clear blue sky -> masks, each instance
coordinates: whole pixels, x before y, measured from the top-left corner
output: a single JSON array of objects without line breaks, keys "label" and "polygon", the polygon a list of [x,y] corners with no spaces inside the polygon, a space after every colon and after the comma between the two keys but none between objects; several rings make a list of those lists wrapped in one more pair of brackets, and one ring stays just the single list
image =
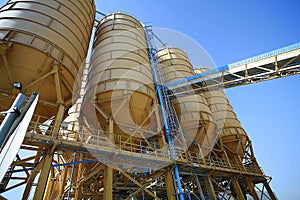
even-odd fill
[{"label": "clear blue sky", "polygon": [[[209,1],[190,0],[184,1],[158,0],[148,1],[126,0],[96,0],[97,10],[106,13],[117,11],[123,11],[134,15],[142,22],[152,22],[153,26],[172,29],[187,35],[195,40],[204,47],[218,66],[227,64],[300,41],[300,29],[299,25],[300,13],[300,2],[296,0],[281,0],[267,1],[251,0],[240,1],[236,0],[220,1],[213,0]],[[300,193],[300,168],[298,140],[300,142],[300,136],[298,127],[300,108],[298,104],[300,100],[300,92],[298,88],[300,84],[300,75],[226,90],[229,99],[246,131],[253,142],[256,157],[266,174],[273,177],[271,185],[279,199],[292,200],[299,199]],[[2,6],[5,1],[0,0]]]}]

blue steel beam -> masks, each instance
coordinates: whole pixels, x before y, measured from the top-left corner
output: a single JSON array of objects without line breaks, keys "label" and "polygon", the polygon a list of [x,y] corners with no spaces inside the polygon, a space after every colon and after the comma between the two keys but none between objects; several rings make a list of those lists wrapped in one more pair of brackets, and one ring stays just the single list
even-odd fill
[{"label": "blue steel beam", "polygon": [[[175,152],[174,143],[171,131],[170,130],[170,124],[169,126],[165,105],[164,107],[165,103],[163,99],[162,90],[163,89],[159,82],[159,79],[157,73],[156,65],[153,56],[153,50],[154,50],[150,41],[147,29],[147,27],[145,27],[145,33],[148,45],[150,61],[151,61],[152,70],[155,84],[156,90],[161,108],[162,112],[163,120],[164,123],[167,140],[171,154],[171,158],[175,161]],[[183,190],[182,189],[180,177],[178,167],[176,163],[173,169],[174,174],[178,192],[179,194],[179,198],[180,200],[184,200]]]},{"label": "blue steel beam", "polygon": [[[66,163],[58,164],[53,164],[52,163],[51,168],[57,167],[70,165],[74,165],[84,163],[95,162],[99,162],[99,160],[84,160],[80,161],[75,161]],[[30,167],[30,168],[19,169],[15,170],[7,171],[7,173],[16,173],[26,171],[31,171],[35,169],[34,167]]]}]

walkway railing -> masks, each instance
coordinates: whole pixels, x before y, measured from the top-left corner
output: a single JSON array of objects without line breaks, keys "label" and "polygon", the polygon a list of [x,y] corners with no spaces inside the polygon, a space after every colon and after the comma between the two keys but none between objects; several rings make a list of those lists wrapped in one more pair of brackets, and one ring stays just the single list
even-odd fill
[{"label": "walkway railing", "polygon": [[[51,135],[54,128],[54,120],[48,119],[41,116],[34,115],[34,116],[28,128],[28,132],[26,136],[25,140],[38,142],[43,139],[46,143],[57,142],[63,145],[65,144],[72,145],[76,148],[85,146],[96,150],[100,148],[104,148],[111,149],[111,151],[124,152],[130,153],[133,156],[149,157],[164,159],[168,160],[172,163],[171,155],[167,146],[164,148],[160,148],[156,145],[144,146],[145,141],[141,138],[131,138],[125,135],[118,135],[114,134],[114,142],[111,142],[102,130],[90,129],[79,125],[78,122],[65,122],[61,124],[59,134],[56,138]],[[204,169],[225,170],[230,171],[234,170],[241,173],[252,173],[260,175],[263,175],[263,172],[251,163],[249,163],[242,165],[233,161],[228,162],[218,157],[207,156],[203,159],[196,152],[188,151],[178,147],[175,147],[176,162],[183,164],[197,166]]]}]

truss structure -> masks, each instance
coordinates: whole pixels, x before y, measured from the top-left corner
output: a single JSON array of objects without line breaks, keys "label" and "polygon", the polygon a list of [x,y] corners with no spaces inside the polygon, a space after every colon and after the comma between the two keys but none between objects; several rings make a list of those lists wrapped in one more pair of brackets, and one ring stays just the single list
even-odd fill
[{"label": "truss structure", "polygon": [[[197,200],[202,199],[236,199],[240,200],[249,199],[268,199],[275,200],[276,197],[269,185],[271,177],[265,175],[256,160],[251,141],[248,137],[242,147],[243,153],[238,153],[226,147],[225,142],[220,137],[210,153],[204,156],[201,152],[201,148],[194,143],[192,148],[186,149],[176,146],[170,149],[169,145],[165,140],[164,133],[157,130],[153,130],[154,137],[147,140],[147,147],[142,141],[129,136],[114,135],[111,121],[107,121],[107,130],[93,130],[86,126],[79,126],[77,121],[63,122],[62,117],[65,113],[62,106],[56,118],[50,119],[35,115],[28,128],[22,147],[6,174],[0,186],[0,193],[5,193],[19,187],[23,187],[22,199],[27,199],[32,195],[34,200],[47,199],[158,199],[177,199],[180,195],[185,199]],[[184,88],[192,88],[193,92],[202,92],[220,87],[214,80],[222,78],[225,89],[241,85],[299,74],[300,50],[299,43],[292,46],[253,58],[229,65],[173,83],[164,86],[168,91],[167,95],[171,98],[175,95],[187,95],[189,91]],[[178,193],[177,184],[174,180],[174,167],[178,168],[182,190]],[[139,127],[127,127],[134,135],[140,132],[145,132]],[[239,141],[242,139],[237,136],[233,141]]]}]

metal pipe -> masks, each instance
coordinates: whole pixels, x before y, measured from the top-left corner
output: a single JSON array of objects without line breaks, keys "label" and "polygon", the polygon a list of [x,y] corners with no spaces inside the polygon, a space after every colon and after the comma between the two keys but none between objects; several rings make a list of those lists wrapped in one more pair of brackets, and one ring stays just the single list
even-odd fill
[{"label": "metal pipe", "polygon": [[[96,160],[81,160],[83,161],[78,161],[66,163],[58,164],[51,165],[51,168],[58,167],[62,166],[75,165],[83,163],[98,162],[100,161]],[[7,173],[14,173],[27,171],[31,171],[35,169],[34,167],[28,167],[30,168],[16,169],[18,170],[7,171]]]},{"label": "metal pipe", "polygon": [[21,108],[24,104],[27,98],[25,94],[21,93],[19,93],[12,105],[10,109],[5,113],[7,113],[0,127],[0,150],[2,150],[4,146],[4,145],[7,140],[9,136],[9,132],[13,124],[17,118],[20,114],[20,110]]},{"label": "metal pipe", "polygon": [[27,112],[36,98],[37,98],[38,94],[37,92],[33,92],[26,104],[22,110],[22,111],[17,119],[13,124],[10,129],[8,135],[11,135],[19,125],[27,113]]},{"label": "metal pipe", "polygon": [[96,13],[102,15],[102,16],[106,16],[107,14],[101,12],[96,10]]},{"label": "metal pipe", "polygon": [[[152,50],[153,52],[153,48],[149,40],[149,37],[146,26],[145,28],[145,33],[147,41],[149,53],[149,57],[151,62],[152,70],[154,79],[159,102],[161,107],[165,129],[171,155],[172,160],[175,160],[175,154],[174,143],[170,129],[168,121],[167,115],[164,104],[163,96],[161,91],[163,87],[159,84],[159,80],[157,75],[156,72],[157,71],[155,62],[154,60]],[[182,189],[178,167],[175,163],[175,165],[173,169],[177,187],[178,192],[180,200],[184,200],[184,197]]]},{"label": "metal pipe", "polygon": [[84,160],[80,161],[76,161],[65,163],[57,164],[53,164],[52,163],[51,168],[65,166],[70,165],[74,165],[83,163],[98,162],[100,161],[98,160]]},{"label": "metal pipe", "polygon": [[180,177],[179,172],[178,166],[177,163],[174,167],[174,169],[173,169],[176,181],[177,189],[178,189],[179,197],[180,200],[184,200],[183,190],[182,189]]}]

